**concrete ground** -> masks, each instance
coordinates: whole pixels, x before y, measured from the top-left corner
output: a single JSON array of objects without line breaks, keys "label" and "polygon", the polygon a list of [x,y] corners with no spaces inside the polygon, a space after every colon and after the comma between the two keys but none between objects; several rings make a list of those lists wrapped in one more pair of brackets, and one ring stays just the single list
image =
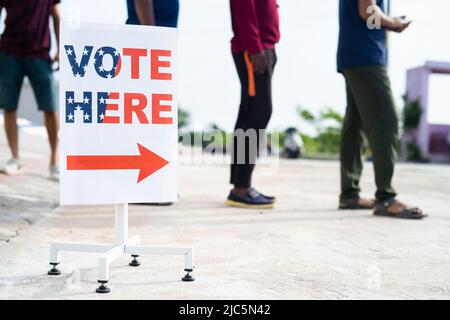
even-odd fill
[{"label": "concrete ground", "polygon": [[[145,256],[139,269],[128,267],[129,257],[120,258],[111,267],[111,293],[105,296],[94,293],[97,283],[97,254],[63,253],[61,267],[63,274],[58,277],[47,277],[50,242],[56,240],[108,243],[113,241],[113,206],[57,208],[57,184],[47,179],[47,170],[45,141],[24,135],[23,157],[27,167],[26,175],[12,178],[0,175],[0,299],[449,299],[450,244],[450,166],[398,164],[395,182],[403,200],[425,209],[431,217],[424,221],[405,221],[374,217],[367,211],[336,211],[339,175],[338,162],[300,161],[281,161],[279,170],[274,175],[264,176],[259,172],[255,178],[255,185],[265,192],[278,196],[277,209],[270,211],[249,211],[225,207],[223,203],[230,188],[227,184],[228,168],[223,165],[180,165],[180,203],[170,207],[130,206],[130,234],[141,236],[142,244],[186,246],[194,246],[196,282],[182,283],[183,261],[181,257]],[[362,184],[367,197],[374,193],[372,167],[368,163]],[[8,153],[2,136],[0,140],[0,161],[7,160]]]}]

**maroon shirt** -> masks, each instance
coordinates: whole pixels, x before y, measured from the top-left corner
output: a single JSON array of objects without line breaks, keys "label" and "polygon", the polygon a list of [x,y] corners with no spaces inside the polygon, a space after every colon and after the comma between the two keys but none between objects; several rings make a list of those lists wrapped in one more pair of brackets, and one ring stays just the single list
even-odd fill
[{"label": "maroon shirt", "polygon": [[5,22],[5,29],[0,41],[0,52],[14,55],[18,57],[33,58],[38,58],[50,60],[49,54],[51,46],[49,22],[52,7],[60,2],[60,0],[0,0],[0,7],[6,8],[7,16]]},{"label": "maroon shirt", "polygon": [[247,51],[251,54],[259,53],[265,49],[273,49],[280,38],[278,8],[277,0],[230,0],[233,30],[234,34],[232,41],[232,53],[238,53]]}]

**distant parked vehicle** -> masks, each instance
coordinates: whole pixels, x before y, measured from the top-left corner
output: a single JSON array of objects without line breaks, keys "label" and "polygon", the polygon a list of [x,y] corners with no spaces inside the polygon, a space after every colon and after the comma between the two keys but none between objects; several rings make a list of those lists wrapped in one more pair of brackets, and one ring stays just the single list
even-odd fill
[{"label": "distant parked vehicle", "polygon": [[300,158],[303,152],[304,144],[304,143],[297,129],[292,127],[288,128],[285,132],[284,145],[282,156],[289,159],[296,159]]}]

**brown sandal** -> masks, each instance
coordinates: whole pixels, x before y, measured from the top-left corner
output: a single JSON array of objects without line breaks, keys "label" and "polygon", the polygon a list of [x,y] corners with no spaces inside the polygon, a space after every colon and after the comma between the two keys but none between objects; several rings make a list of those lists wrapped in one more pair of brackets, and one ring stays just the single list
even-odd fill
[{"label": "brown sandal", "polygon": [[398,201],[394,198],[393,198],[383,202],[375,202],[374,214],[375,216],[388,217],[402,219],[419,220],[428,217],[428,215],[424,214],[421,209],[417,208],[406,208],[402,211],[398,213],[392,213],[387,210],[394,204]]}]

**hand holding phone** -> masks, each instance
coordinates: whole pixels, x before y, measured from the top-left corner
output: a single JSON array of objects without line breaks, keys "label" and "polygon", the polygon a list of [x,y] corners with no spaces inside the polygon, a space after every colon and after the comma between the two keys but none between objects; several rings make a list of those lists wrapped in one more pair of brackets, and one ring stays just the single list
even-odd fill
[{"label": "hand holding phone", "polygon": [[391,29],[392,31],[400,33],[407,29],[412,22],[412,20],[407,18],[407,16],[402,16],[398,17],[394,17],[393,20],[393,25]]}]

